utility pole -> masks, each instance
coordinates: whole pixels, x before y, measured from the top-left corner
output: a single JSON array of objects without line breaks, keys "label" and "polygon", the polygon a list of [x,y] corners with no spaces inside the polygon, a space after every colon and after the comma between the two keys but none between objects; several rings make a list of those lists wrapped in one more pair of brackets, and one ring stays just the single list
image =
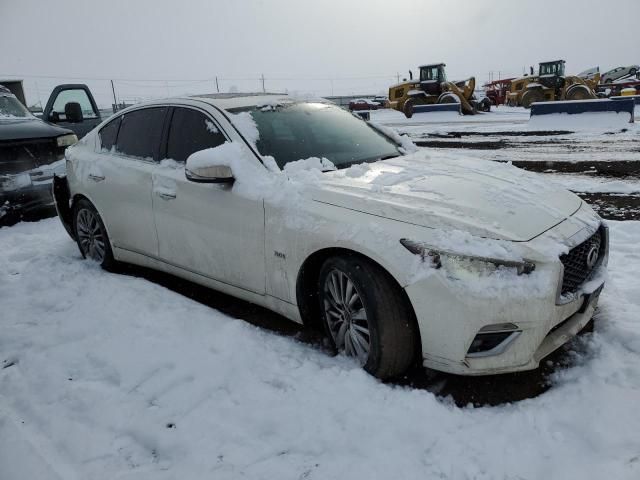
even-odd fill
[{"label": "utility pole", "polygon": [[114,84],[113,80],[111,80],[111,84],[112,88],[114,103],[114,108],[113,106],[114,113],[116,113],[118,108]]},{"label": "utility pole", "polygon": [[261,74],[261,78],[262,86],[263,93],[266,93],[265,86],[265,81],[264,74]]},{"label": "utility pole", "polygon": [[400,83],[400,75],[397,71],[396,78],[397,76],[397,83]]},{"label": "utility pole", "polygon": [[218,93],[220,92],[219,87],[218,81],[218,77],[217,76],[215,77],[216,89]]}]

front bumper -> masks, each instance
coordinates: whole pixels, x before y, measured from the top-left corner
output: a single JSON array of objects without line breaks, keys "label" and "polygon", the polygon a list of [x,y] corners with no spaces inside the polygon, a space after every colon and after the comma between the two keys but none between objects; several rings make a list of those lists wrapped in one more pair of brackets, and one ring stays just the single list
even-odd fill
[{"label": "front bumper", "polygon": [[14,188],[0,189],[0,222],[7,222],[11,219],[20,218],[35,212],[47,209],[52,209],[54,205],[52,193],[52,181],[55,174],[63,173],[65,170],[64,159],[49,165],[43,166],[24,173],[23,176],[27,178]]},{"label": "front bumper", "polygon": [[[494,289],[485,285],[475,289],[452,280],[438,271],[406,287],[405,290],[414,308],[420,329],[424,367],[460,375],[484,375],[506,373],[535,369],[541,360],[571,339],[590,321],[596,308],[606,273],[608,250],[605,256],[586,282],[571,296],[560,299],[558,288],[564,274],[561,261],[540,264],[532,274],[519,276],[515,280],[516,285],[503,285]],[[481,329],[498,324],[511,324],[517,326],[518,331],[503,349],[499,348],[492,354],[486,355],[469,354],[470,347]]]}]

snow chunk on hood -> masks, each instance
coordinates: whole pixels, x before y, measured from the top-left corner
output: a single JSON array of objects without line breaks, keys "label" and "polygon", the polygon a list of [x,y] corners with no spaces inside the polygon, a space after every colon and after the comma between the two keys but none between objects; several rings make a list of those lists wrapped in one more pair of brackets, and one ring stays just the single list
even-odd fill
[{"label": "snow chunk on hood", "polygon": [[310,158],[289,162],[284,167],[284,172],[287,178],[304,183],[316,183],[322,180],[323,172],[338,170],[336,167],[331,161],[326,158],[310,157]]},{"label": "snow chunk on hood", "polygon": [[289,162],[285,165],[284,170],[286,172],[292,174],[303,171],[317,170],[322,171],[332,171],[337,170],[336,166],[331,161],[324,157],[321,158],[317,157],[310,157],[310,158]]}]

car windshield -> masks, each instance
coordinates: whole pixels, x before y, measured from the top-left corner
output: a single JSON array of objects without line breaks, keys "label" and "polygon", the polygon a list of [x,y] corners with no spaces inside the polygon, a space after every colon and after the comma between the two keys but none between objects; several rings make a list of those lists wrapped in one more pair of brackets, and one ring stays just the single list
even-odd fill
[{"label": "car windshield", "polygon": [[7,95],[0,95],[0,118],[29,118],[33,116],[31,114],[24,105],[18,101],[16,97]]},{"label": "car windshield", "polygon": [[261,155],[273,157],[281,168],[290,162],[312,157],[327,158],[338,168],[345,168],[356,163],[371,162],[400,155],[399,146],[390,139],[359,118],[338,107],[319,103],[289,103],[283,105],[244,109],[231,109],[230,113],[238,113],[242,111],[250,111],[259,131],[259,139],[256,145]]}]

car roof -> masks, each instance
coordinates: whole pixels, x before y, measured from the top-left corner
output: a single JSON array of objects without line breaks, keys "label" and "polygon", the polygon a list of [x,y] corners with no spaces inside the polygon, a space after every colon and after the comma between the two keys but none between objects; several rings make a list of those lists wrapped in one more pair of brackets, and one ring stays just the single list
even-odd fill
[{"label": "car roof", "polygon": [[187,98],[204,101],[218,108],[226,110],[239,108],[250,107],[260,105],[272,104],[279,101],[290,102],[295,100],[286,94],[278,93],[218,93],[214,94],[201,94],[191,96]]},{"label": "car roof", "polygon": [[281,102],[302,102],[306,101],[310,102],[331,104],[332,102],[322,98],[304,99],[300,99],[281,93],[261,93],[229,93],[201,94],[189,96],[184,96],[150,100],[138,103],[129,107],[122,112],[124,112],[142,107],[164,105],[174,103],[182,103],[192,101],[199,101],[204,102],[222,110],[229,110],[247,108],[262,105],[268,105]]}]

